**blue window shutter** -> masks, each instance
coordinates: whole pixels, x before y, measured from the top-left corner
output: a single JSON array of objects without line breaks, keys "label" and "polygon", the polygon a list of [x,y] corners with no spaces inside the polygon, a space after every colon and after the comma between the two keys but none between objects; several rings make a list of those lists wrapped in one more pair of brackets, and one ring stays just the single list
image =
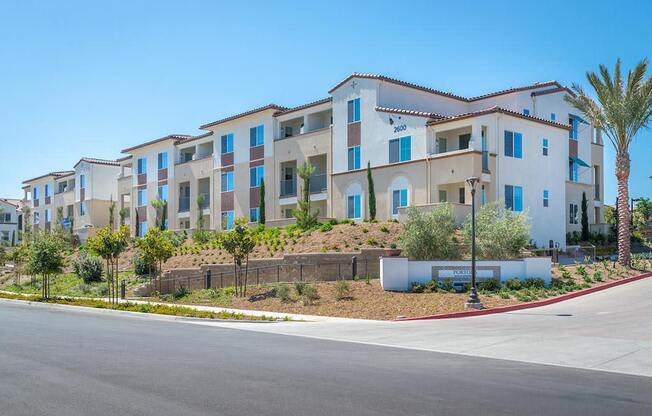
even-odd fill
[{"label": "blue window shutter", "polygon": [[517,132],[513,133],[514,143],[514,157],[517,158],[522,158],[522,134],[520,133],[515,133]]},{"label": "blue window shutter", "polygon": [[361,199],[360,195],[355,195],[355,218],[361,218]]},{"label": "blue window shutter", "polygon": [[347,201],[347,218],[353,218],[354,216],[354,196],[348,196]]},{"label": "blue window shutter", "polygon": [[518,186],[514,186],[514,211],[522,212],[523,208],[523,198],[522,187]]},{"label": "blue window shutter", "polygon": [[400,156],[401,161],[407,161],[411,160],[411,136],[407,136],[400,139],[400,148],[401,158]]},{"label": "blue window shutter", "polygon": [[348,170],[353,170],[354,168],[354,148],[350,148],[347,150],[348,166]]},{"label": "blue window shutter", "polygon": [[402,189],[400,195],[400,206],[402,207],[406,207],[408,204],[408,190],[406,189]]},{"label": "blue window shutter", "polygon": [[513,186],[509,185],[505,185],[505,205],[506,209],[513,210],[514,206],[514,190]]},{"label": "blue window shutter", "polygon": [[360,98],[356,98],[354,101],[354,121],[360,121]]},{"label": "blue window shutter", "polygon": [[354,154],[355,158],[354,167],[356,169],[360,169],[361,164],[360,157],[360,146],[356,146],[354,149]]},{"label": "blue window shutter", "polygon": [[509,156],[512,157],[513,155],[513,133],[510,131],[505,131],[504,134],[504,150],[505,156]]},{"label": "blue window shutter", "polygon": [[264,127],[265,126],[261,125],[257,127],[257,145],[263,145],[264,143]]},{"label": "blue window shutter", "polygon": [[389,141],[389,163],[395,163],[399,161],[400,159],[400,144],[399,139],[393,139]]}]

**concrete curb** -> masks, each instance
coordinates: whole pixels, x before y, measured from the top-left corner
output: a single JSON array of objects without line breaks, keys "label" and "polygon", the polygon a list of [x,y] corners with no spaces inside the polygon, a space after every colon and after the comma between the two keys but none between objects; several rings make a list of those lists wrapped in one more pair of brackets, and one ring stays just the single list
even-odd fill
[{"label": "concrete curb", "polygon": [[426,320],[443,319],[460,318],[501,313],[533,308],[549,305],[611,288],[646,278],[652,276],[652,272],[647,272],[642,274],[619,280],[610,282],[558,296],[537,301],[487,309],[477,310],[471,310],[414,317],[398,318],[394,321],[405,321]]}]

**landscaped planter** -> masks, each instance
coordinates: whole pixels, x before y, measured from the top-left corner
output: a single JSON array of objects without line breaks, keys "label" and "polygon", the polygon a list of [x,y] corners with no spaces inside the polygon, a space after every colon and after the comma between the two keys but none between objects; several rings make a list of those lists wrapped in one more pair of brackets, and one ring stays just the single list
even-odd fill
[{"label": "landscaped planter", "polygon": [[388,257],[399,257],[402,251],[403,250],[394,248],[396,249],[389,248],[391,249],[386,249],[385,252]]}]

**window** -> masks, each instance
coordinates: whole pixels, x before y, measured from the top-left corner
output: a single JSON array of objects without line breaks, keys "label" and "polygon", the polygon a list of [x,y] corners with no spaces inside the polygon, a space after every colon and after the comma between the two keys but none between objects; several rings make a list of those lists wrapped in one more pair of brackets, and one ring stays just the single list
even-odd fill
[{"label": "window", "polygon": [[147,206],[147,190],[145,189],[139,189],[137,192],[137,198],[138,206],[141,207]]},{"label": "window", "polygon": [[44,187],[44,193],[46,198],[50,197],[51,195],[51,186],[49,184],[45,184]]},{"label": "window", "polygon": [[569,163],[569,180],[575,182],[579,181],[578,180],[578,163],[575,163],[577,162],[571,160]]},{"label": "window", "polygon": [[356,147],[352,147],[348,148],[348,170],[355,170],[360,169],[361,164],[360,161],[360,146],[354,146]]},{"label": "window", "polygon": [[33,217],[33,223],[35,224],[39,224],[40,222],[40,213],[38,212],[34,212]]},{"label": "window", "polygon": [[469,149],[469,143],[470,145],[471,134],[463,134],[458,136],[459,146],[459,150]]},{"label": "window", "polygon": [[520,212],[523,210],[523,194],[522,187],[519,186],[505,185],[505,204],[506,208],[513,211]]},{"label": "window", "polygon": [[255,127],[250,128],[250,147],[255,147],[260,146],[264,144],[264,125],[260,125]]},{"label": "window", "polygon": [[147,159],[145,158],[139,158],[137,161],[137,174],[141,175],[142,174],[146,174],[147,170]]},{"label": "window", "polygon": [[221,213],[222,225],[223,229],[227,229],[228,230],[233,228],[234,226],[234,211],[226,211]]},{"label": "window", "polygon": [[347,112],[348,118],[347,116],[348,123],[351,123],[360,121],[360,98],[356,98],[348,101],[347,106]]},{"label": "window", "polygon": [[250,208],[250,222],[258,222],[259,220],[259,207],[254,207],[256,208]]},{"label": "window", "polygon": [[523,109],[523,113],[525,116],[529,116],[530,114],[530,110],[526,108]]},{"label": "window", "polygon": [[81,189],[85,189],[86,182],[85,180],[85,176],[84,174],[80,174],[79,179],[79,185]]},{"label": "window", "polygon": [[458,189],[458,202],[461,204],[465,204],[465,189],[466,188],[462,187]]},{"label": "window", "polygon": [[522,158],[522,134],[517,132],[505,131],[504,134],[504,151],[506,156],[517,158]]},{"label": "window", "polygon": [[9,240],[9,231],[2,231],[1,236],[1,240],[5,242],[8,242]]},{"label": "window", "polygon": [[445,190],[439,190],[438,193],[439,201],[440,203],[444,203],[447,202],[447,191]]},{"label": "window", "polygon": [[553,111],[553,113],[551,113],[550,117],[551,121],[556,121],[556,115]]},{"label": "window", "polygon": [[486,202],[486,192],[485,185],[482,185],[481,188],[481,206],[485,206]]},{"label": "window", "polygon": [[45,212],[45,221],[46,223],[50,223],[51,221],[51,211],[50,209],[46,209]]},{"label": "window", "polygon": [[549,207],[549,192],[548,190],[544,190],[543,193],[543,207]]},{"label": "window", "polygon": [[140,222],[139,223],[139,237],[141,237],[141,238],[145,236],[147,232],[148,225],[146,221],[142,221]]},{"label": "window", "polygon": [[447,152],[447,139],[442,137],[438,137],[440,138],[437,138],[437,153],[443,153]]},{"label": "window", "polygon": [[222,172],[221,177],[221,192],[228,192],[233,191],[234,187],[234,182],[233,171],[228,171],[226,172]]},{"label": "window", "polygon": [[39,189],[38,187],[34,187],[32,191],[32,196],[34,200],[38,200],[39,198]]},{"label": "window", "polygon": [[164,201],[168,201],[168,185],[166,184],[164,185],[159,185],[158,188],[158,197],[159,199]]},{"label": "window", "polygon": [[228,133],[230,134],[222,135],[221,138],[221,154],[226,154],[231,153],[233,152],[234,138],[233,133]]},{"label": "window", "polygon": [[395,163],[400,162],[407,161],[411,160],[411,136],[401,137],[402,138],[393,139],[389,141],[389,163]]},{"label": "window", "polygon": [[543,137],[542,144],[542,150],[543,156],[548,156],[549,152],[549,144],[548,139],[544,138]]},{"label": "window", "polygon": [[578,206],[577,204],[573,204],[571,203],[569,207],[570,211],[569,212],[570,216],[569,217],[569,223],[572,224],[578,224]]},{"label": "window", "polygon": [[82,216],[86,215],[86,203],[84,202],[80,202],[79,209],[79,215]]},{"label": "window", "polygon": [[569,125],[571,126],[571,130],[569,132],[569,138],[576,140],[578,139],[578,135],[579,119],[576,117],[571,115],[570,117],[569,115]]},{"label": "window", "polygon": [[348,196],[347,201],[347,218],[354,219],[361,219],[361,197],[358,193],[357,195],[352,195]]},{"label": "window", "polygon": [[4,213],[0,212],[0,223],[10,223],[11,221],[11,214],[9,213]]},{"label": "window", "polygon": [[259,187],[264,177],[264,168],[263,164],[258,166],[252,167],[250,169],[250,187],[254,188],[255,187]]},{"label": "window", "polygon": [[158,153],[158,168],[159,170],[168,168],[168,156],[167,152],[160,152],[162,153]]},{"label": "window", "polygon": [[408,189],[399,189],[397,190],[393,190],[392,197],[392,215],[398,215],[398,209],[402,207],[408,207]]}]

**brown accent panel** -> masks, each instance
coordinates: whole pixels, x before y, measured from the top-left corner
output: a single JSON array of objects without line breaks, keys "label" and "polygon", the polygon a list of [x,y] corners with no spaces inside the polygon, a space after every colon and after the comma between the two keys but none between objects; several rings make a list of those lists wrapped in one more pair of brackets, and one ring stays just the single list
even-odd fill
[{"label": "brown accent panel", "polygon": [[260,159],[256,160],[250,161],[250,167],[261,166],[259,165],[264,165],[264,159]]},{"label": "brown accent panel", "polygon": [[262,146],[251,147],[250,150],[250,160],[264,159],[264,145],[260,145]]},{"label": "brown accent panel", "polygon": [[158,185],[158,186],[167,185],[168,183],[167,179],[163,180],[159,180]]},{"label": "brown accent panel", "polygon": [[147,182],[147,174],[138,174],[137,177],[137,184],[139,185],[146,184]]},{"label": "brown accent panel", "polygon": [[142,222],[143,221],[147,221],[147,207],[145,206],[141,207],[137,207],[136,209],[138,214],[138,220]]},{"label": "brown accent panel", "polygon": [[33,199],[33,206],[35,207],[39,207],[39,199],[35,199],[34,201]]},{"label": "brown accent panel", "polygon": [[232,152],[230,153],[222,154],[221,157],[221,165],[224,166],[230,166],[234,164],[234,153]]},{"label": "brown accent panel", "polygon": [[234,171],[232,170],[234,170],[234,166],[232,165],[228,166],[226,166],[221,169],[223,173],[224,172]]},{"label": "brown accent panel", "polygon": [[85,201],[85,188],[80,188],[80,200],[81,202]]},{"label": "brown accent panel", "polygon": [[250,188],[249,194],[250,202],[249,204],[250,208],[254,208],[259,206],[260,198],[260,188],[258,187],[253,187],[255,188]]},{"label": "brown accent panel", "polygon": [[221,193],[221,210],[222,212],[226,211],[230,211],[234,209],[234,193],[235,192],[231,191],[229,192],[225,192]]},{"label": "brown accent panel", "polygon": [[50,196],[46,196],[45,199],[45,203],[46,205],[51,204],[51,198]]},{"label": "brown accent panel", "polygon": [[158,180],[160,181],[167,180],[168,178],[168,169],[166,168],[162,169],[159,169],[158,172]]},{"label": "brown accent panel", "polygon": [[569,156],[572,157],[578,157],[578,144],[577,140],[569,139]]},{"label": "brown accent panel", "polygon": [[356,122],[354,123],[349,123],[347,127],[347,147],[351,147],[360,145],[361,141],[361,131],[360,122]]}]

